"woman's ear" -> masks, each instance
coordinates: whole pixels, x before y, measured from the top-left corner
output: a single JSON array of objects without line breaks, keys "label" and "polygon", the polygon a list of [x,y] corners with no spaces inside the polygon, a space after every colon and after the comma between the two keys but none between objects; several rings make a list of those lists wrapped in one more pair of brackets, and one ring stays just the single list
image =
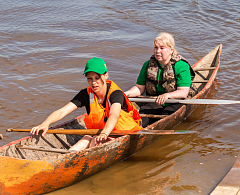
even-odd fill
[{"label": "woman's ear", "polygon": [[107,80],[109,75],[108,76],[108,72],[107,71],[104,75],[106,80]]},{"label": "woman's ear", "polygon": [[106,82],[108,78],[108,72],[106,72],[106,73],[101,75],[101,79],[103,83],[107,83]]}]

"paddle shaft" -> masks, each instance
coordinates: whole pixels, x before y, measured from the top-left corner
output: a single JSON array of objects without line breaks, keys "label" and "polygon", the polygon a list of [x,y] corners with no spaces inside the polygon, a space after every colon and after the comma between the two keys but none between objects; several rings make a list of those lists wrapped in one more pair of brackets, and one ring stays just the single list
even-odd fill
[{"label": "paddle shaft", "polygon": [[[113,130],[110,135],[138,135],[142,134],[155,135],[177,134],[186,134],[197,133],[197,131],[181,130],[146,130],[142,129],[144,130]],[[47,133],[58,134],[80,135],[98,135],[101,133],[102,129],[51,129],[47,131]],[[32,130],[30,129],[7,129],[8,132],[29,132]]]},{"label": "paddle shaft", "polygon": [[[177,99],[167,99],[165,103],[173,103],[190,104],[240,104],[240,101],[227,100],[211,99],[183,99],[185,100]],[[135,98],[129,98],[130,101],[135,102],[140,102],[151,103],[156,102],[156,99],[154,99],[151,97],[141,98],[143,97],[139,97]]]}]

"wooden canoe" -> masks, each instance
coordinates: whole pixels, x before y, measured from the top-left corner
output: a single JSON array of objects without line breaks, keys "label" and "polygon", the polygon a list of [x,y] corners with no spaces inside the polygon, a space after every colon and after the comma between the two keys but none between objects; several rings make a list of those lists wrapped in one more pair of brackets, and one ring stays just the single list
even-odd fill
[{"label": "wooden canoe", "polygon": [[[12,142],[4,146],[0,147],[0,191],[2,195],[7,194],[19,195],[34,194],[41,194],[49,192],[68,186],[109,167],[123,160],[144,148],[162,136],[156,135],[130,135],[116,136],[116,139],[97,147],[92,148],[77,152],[68,152],[69,147],[77,142],[80,138],[76,135],[52,134],[47,134],[44,136],[29,136]],[[199,91],[193,98],[199,99],[205,98],[213,82],[219,68],[222,45],[220,45],[213,50],[193,66],[196,71],[196,76],[194,80]],[[174,113],[161,119],[145,128],[146,130],[159,129],[165,130],[170,129],[178,124],[197,107],[197,105],[188,105],[184,105]],[[53,129],[59,128],[66,129],[80,129],[84,127],[83,119],[86,115],[82,115],[72,120],[54,127]],[[36,147],[36,150],[29,150],[25,147]]]}]

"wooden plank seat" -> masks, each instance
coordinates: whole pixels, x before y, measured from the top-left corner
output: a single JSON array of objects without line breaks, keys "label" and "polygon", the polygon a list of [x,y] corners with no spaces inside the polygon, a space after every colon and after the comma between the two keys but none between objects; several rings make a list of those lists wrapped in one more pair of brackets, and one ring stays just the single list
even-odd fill
[{"label": "wooden plank seat", "polygon": [[144,114],[140,114],[141,117],[148,118],[160,118],[158,119],[163,118],[164,118],[169,115],[158,115]]},{"label": "wooden plank seat", "polygon": [[207,83],[209,81],[207,80],[194,80],[190,82],[194,83]]},{"label": "wooden plank seat", "polygon": [[209,70],[213,70],[217,67],[205,67],[207,68],[203,67],[198,67],[200,68],[193,68],[194,71],[204,71]]},{"label": "wooden plank seat", "polygon": [[76,151],[64,149],[53,148],[38,146],[30,146],[18,144],[17,143],[16,148],[21,149],[35,150],[49,152],[64,153],[69,153],[74,152]]}]

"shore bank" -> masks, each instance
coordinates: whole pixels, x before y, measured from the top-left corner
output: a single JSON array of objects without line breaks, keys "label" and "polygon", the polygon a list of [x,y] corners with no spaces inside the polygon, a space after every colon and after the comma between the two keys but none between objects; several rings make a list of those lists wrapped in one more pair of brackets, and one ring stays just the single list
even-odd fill
[{"label": "shore bank", "polygon": [[240,195],[240,155],[239,155],[234,165],[228,173],[214,190],[211,194],[212,195]]}]

